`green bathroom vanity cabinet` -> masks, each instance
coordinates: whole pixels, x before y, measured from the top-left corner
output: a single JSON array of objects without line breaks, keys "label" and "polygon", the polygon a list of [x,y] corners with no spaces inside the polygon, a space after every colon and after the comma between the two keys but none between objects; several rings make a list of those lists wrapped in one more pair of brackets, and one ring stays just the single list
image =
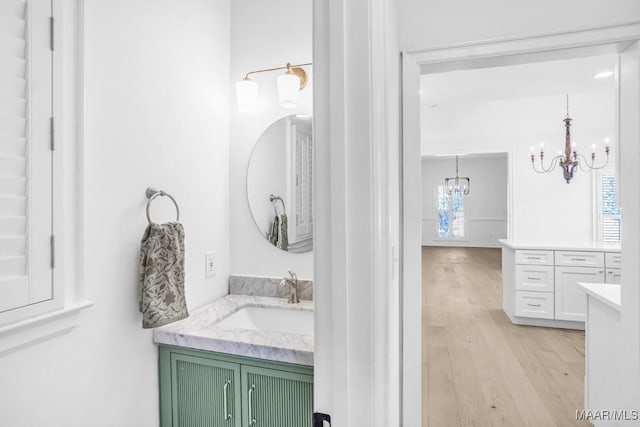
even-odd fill
[{"label": "green bathroom vanity cabinet", "polygon": [[313,407],[313,367],[304,366],[165,345],[159,345],[160,387],[160,418],[162,427],[311,427]]}]

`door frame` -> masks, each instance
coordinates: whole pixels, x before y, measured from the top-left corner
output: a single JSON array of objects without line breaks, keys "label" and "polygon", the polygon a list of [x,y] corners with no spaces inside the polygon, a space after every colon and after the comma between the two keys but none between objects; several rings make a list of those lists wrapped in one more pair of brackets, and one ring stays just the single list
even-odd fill
[{"label": "door frame", "polygon": [[333,426],[360,426],[383,427],[400,425],[401,352],[399,259],[396,255],[400,246],[399,226],[400,112],[400,46],[397,36],[396,4],[391,0],[313,0],[314,124],[314,189],[314,411],[331,415]]},{"label": "door frame", "polygon": [[[640,39],[640,21],[616,25],[599,27],[576,31],[545,34],[408,50],[402,53],[402,137],[401,220],[402,238],[401,253],[402,289],[402,385],[404,425],[420,425],[422,405],[422,330],[421,254],[420,250],[421,222],[421,181],[419,79],[420,74],[526,63],[608,53],[620,53]],[[633,280],[626,279],[634,286],[623,287],[623,320],[625,310],[630,314],[625,317],[631,324],[624,326],[629,344],[633,349],[629,357],[637,356],[640,345],[640,315],[640,293],[637,286],[638,278],[637,269],[628,268],[624,270],[634,275]],[[634,222],[633,226],[626,227],[623,231],[624,241],[636,243],[640,238],[637,216],[625,218]],[[625,245],[625,259],[631,259],[630,265],[635,265],[640,257],[638,244]],[[639,189],[621,185],[622,200],[639,200],[640,195]],[[626,168],[624,178],[631,182],[640,181],[640,174],[636,168]],[[626,150],[627,143],[621,140],[617,151],[632,151],[636,155],[638,150]],[[629,372],[631,380],[640,378],[640,372]],[[633,126],[630,122],[622,124],[619,120],[618,125]],[[637,211],[637,206],[631,206],[629,212]],[[637,398],[640,390],[631,390]],[[631,129],[631,134],[638,129]]]}]

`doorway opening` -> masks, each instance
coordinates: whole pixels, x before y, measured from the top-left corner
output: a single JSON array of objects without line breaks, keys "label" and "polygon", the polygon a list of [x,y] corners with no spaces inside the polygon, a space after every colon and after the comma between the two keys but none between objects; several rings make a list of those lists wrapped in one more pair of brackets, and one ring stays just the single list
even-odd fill
[{"label": "doorway opening", "polygon": [[[584,332],[580,330],[516,325],[503,309],[502,243],[534,241],[554,245],[561,241],[592,242],[601,238],[598,174],[579,171],[567,186],[560,171],[540,175],[531,166],[531,154],[537,158],[544,143],[547,162],[565,147],[563,120],[567,114],[566,97],[568,93],[575,152],[595,153],[598,167],[608,161],[608,169],[616,176],[617,97],[615,76],[617,53],[604,53],[509,64],[481,64],[461,70],[423,70],[420,80],[421,201],[422,308],[423,426],[490,425],[523,425],[534,420],[536,425],[587,426],[587,422],[576,419],[576,411],[584,408]],[[452,188],[444,183],[447,177],[458,176],[454,159],[459,159],[459,173],[470,180],[469,188]],[[605,71],[614,72],[606,78],[596,76]],[[605,142],[611,151],[609,158],[605,155]]]}]

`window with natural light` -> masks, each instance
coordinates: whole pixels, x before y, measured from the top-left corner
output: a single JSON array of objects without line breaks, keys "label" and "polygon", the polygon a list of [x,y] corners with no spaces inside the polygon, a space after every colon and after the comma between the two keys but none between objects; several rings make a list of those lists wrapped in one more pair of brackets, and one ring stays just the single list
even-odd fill
[{"label": "window with natural light", "polygon": [[598,176],[598,198],[599,202],[598,217],[598,230],[601,241],[610,242],[619,242],[621,235],[621,220],[620,209],[617,203],[617,183],[615,171],[606,170],[608,171],[601,171]]},{"label": "window with natural light", "polygon": [[444,186],[437,186],[436,192],[437,194],[437,236],[441,239],[461,239],[465,237],[465,197],[462,192],[454,191],[450,196]]}]

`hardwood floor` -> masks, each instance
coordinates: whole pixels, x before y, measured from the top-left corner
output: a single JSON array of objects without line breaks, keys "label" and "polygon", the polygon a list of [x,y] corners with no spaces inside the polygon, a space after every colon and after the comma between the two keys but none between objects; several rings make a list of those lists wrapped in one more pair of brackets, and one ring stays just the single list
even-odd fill
[{"label": "hardwood floor", "polygon": [[500,249],[424,247],[422,252],[423,272],[423,357],[423,427],[520,426],[542,427],[591,426],[588,422],[576,420],[576,409],[583,409],[584,371],[584,332],[578,331],[512,325],[502,310],[501,275],[501,254]]}]

